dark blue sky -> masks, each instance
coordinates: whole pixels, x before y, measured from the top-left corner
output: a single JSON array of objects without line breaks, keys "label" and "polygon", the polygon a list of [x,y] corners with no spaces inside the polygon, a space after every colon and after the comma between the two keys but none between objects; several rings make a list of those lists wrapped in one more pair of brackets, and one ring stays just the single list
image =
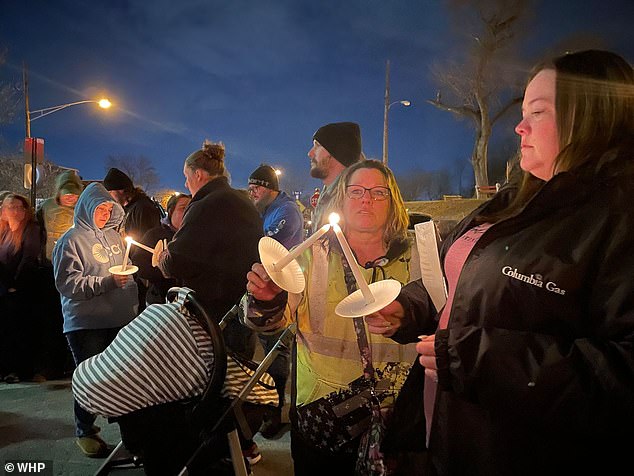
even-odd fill
[{"label": "dark blue sky", "polygon": [[[116,105],[106,113],[91,105],[80,105],[33,122],[31,135],[45,138],[48,158],[58,164],[79,169],[84,179],[103,178],[108,155],[142,155],[152,159],[164,186],[183,189],[182,165],[185,157],[207,139],[223,141],[227,148],[227,163],[235,186],[244,186],[250,172],[262,161],[280,167],[308,190],[319,183],[308,179],[307,153],[314,130],[327,122],[351,120],[361,124],[364,151],[368,157],[381,158],[385,59],[391,59],[391,100],[410,99],[412,107],[393,106],[390,112],[390,165],[398,175],[414,169],[437,170],[470,156],[473,136],[467,125],[423,102],[437,91],[430,79],[430,66],[451,56],[455,34],[448,30],[447,4],[440,0],[348,0],[328,1],[286,0],[253,1],[179,0],[95,0],[0,0],[0,46],[8,49],[8,64],[0,68],[0,79],[20,82],[22,60],[29,64],[31,110],[107,95]],[[527,56],[535,56],[573,34],[595,37],[599,46],[615,49],[632,62],[634,55],[634,0],[546,0],[538,2],[523,49]],[[0,129],[5,149],[17,148],[24,135],[24,119],[20,113],[14,124]]]}]

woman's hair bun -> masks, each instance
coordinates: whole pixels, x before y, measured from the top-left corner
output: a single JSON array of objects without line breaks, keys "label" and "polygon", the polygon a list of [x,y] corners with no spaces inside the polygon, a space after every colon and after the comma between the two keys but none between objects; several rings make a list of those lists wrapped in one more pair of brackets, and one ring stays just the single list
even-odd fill
[{"label": "woman's hair bun", "polygon": [[223,161],[225,157],[225,145],[221,142],[215,143],[210,141],[206,139],[203,144],[202,149],[203,153],[211,160]]}]

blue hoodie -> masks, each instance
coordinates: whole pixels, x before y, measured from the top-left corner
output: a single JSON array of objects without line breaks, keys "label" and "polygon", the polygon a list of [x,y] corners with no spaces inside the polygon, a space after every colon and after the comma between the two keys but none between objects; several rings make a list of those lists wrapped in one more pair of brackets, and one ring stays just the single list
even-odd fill
[{"label": "blue hoodie", "polygon": [[267,207],[262,215],[263,221],[264,233],[269,236],[277,240],[289,250],[302,242],[304,237],[303,220],[303,216],[295,200],[282,191],[278,195]]},{"label": "blue hoodie", "polygon": [[[129,279],[123,288],[117,287],[112,274],[107,270],[113,266],[122,264],[125,248],[122,238],[116,230],[124,217],[123,208],[113,200],[101,183],[91,183],[81,195],[75,207],[74,224],[57,242],[53,250],[53,264],[56,286],[61,295],[61,301],[64,320],[64,333],[78,330],[122,327],[136,316],[138,307],[137,286],[133,279]],[[99,229],[94,222],[94,213],[97,206],[110,201],[114,204],[110,218],[103,229]]]}]

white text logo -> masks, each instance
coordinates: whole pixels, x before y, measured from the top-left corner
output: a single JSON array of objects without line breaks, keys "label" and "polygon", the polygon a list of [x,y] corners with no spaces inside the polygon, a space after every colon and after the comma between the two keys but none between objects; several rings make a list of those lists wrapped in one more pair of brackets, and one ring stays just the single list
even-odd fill
[{"label": "white text logo", "polygon": [[542,275],[538,274],[533,274],[527,275],[518,272],[517,268],[513,268],[510,266],[504,266],[502,269],[502,274],[526,283],[540,288],[544,288],[548,291],[561,295],[565,295],[566,291],[558,287],[556,283],[549,281],[544,285]]}]

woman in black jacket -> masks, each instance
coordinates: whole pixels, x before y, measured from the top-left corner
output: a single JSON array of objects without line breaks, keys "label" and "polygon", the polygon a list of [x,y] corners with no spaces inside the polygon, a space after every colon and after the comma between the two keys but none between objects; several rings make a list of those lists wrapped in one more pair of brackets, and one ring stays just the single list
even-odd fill
[{"label": "woman in black jacket", "polygon": [[628,464],[634,429],[634,210],[631,201],[634,196],[634,70],[622,57],[606,51],[585,51],[562,56],[536,68],[527,86],[522,107],[522,119],[515,129],[521,139],[521,167],[525,173],[521,185],[504,189],[462,221],[443,243],[441,257],[449,294],[446,306],[436,312],[422,283],[404,289],[395,302],[368,319],[370,330],[409,343],[422,333],[417,347],[420,363],[425,369],[425,410],[428,442],[426,464],[419,470],[425,474],[573,474],[599,468],[607,474],[620,464]]},{"label": "woman in black jacket", "polygon": [[20,194],[8,193],[0,204],[0,379],[8,383],[16,383],[25,378],[33,377],[34,366],[40,357],[38,343],[39,323],[34,314],[33,304],[38,294],[37,283],[38,258],[41,250],[40,230],[31,207],[27,199]]}]

